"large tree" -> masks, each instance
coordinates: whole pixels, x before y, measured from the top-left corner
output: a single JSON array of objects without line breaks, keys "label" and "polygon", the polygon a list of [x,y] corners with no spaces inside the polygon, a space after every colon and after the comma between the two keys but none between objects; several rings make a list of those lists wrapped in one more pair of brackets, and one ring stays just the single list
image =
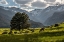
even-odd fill
[{"label": "large tree", "polygon": [[29,17],[24,11],[23,13],[17,12],[13,17],[10,23],[11,29],[11,30],[15,29],[21,31],[19,30],[23,29],[21,30],[26,29],[30,27],[30,23],[27,21],[29,21]]}]

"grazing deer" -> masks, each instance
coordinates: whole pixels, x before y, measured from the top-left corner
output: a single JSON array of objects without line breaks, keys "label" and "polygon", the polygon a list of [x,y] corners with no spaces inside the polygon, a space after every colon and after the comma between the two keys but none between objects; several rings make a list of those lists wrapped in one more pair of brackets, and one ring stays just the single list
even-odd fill
[{"label": "grazing deer", "polygon": [[45,28],[41,28],[39,32],[44,31]]}]

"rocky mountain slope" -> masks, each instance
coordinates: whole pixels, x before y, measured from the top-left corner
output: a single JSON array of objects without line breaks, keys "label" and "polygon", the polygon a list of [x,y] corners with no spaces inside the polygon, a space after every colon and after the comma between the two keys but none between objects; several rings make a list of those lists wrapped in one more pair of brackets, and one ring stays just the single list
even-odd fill
[{"label": "rocky mountain slope", "polygon": [[37,19],[36,22],[38,19],[38,22],[43,23],[56,12],[60,12],[64,11],[64,5],[59,5],[57,6],[50,6],[44,9],[41,9],[37,10],[39,9],[34,10],[31,12],[34,18],[35,17]]},{"label": "rocky mountain slope", "polygon": [[47,25],[52,25],[57,23],[61,23],[64,22],[64,11],[60,12],[56,12],[50,17],[46,20],[44,24]]}]

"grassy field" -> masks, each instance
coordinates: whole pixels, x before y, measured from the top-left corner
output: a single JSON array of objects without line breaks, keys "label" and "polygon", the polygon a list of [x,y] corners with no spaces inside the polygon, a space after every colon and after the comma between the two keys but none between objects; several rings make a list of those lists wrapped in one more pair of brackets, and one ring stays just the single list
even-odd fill
[{"label": "grassy field", "polygon": [[[64,42],[64,23],[61,23],[59,27],[46,28],[45,29],[45,30],[39,33],[40,28],[36,28],[34,32],[29,31],[30,30],[25,30],[22,32],[21,30],[22,33],[19,34],[19,31],[17,31],[13,30],[13,34],[2,34],[3,32],[7,32],[7,33],[11,30],[8,28],[0,28],[0,42]],[[17,34],[14,34],[14,32],[17,32]],[[28,33],[24,31],[28,31],[30,32],[28,32]]]}]

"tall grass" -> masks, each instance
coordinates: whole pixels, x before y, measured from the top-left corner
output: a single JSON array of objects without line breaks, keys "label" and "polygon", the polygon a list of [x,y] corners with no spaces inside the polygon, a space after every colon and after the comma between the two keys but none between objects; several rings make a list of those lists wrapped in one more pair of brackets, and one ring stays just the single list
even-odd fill
[{"label": "tall grass", "polygon": [[[45,30],[39,33],[40,28],[37,28],[35,29],[35,32],[32,33],[32,32],[29,31],[28,33],[25,32],[26,30],[23,31],[24,32],[18,35],[18,34],[11,34],[10,36],[9,34],[5,34],[4,36],[3,34],[0,34],[0,42],[64,42],[64,24],[61,24],[59,27],[45,28]],[[2,29],[2,28],[0,29],[0,33],[4,32],[5,31],[9,32],[10,29],[5,29],[4,28]],[[23,33],[25,33],[23,34]],[[14,31],[13,31],[14,32]],[[29,33],[30,33],[30,34]]]},{"label": "tall grass", "polygon": [[38,37],[38,36],[33,35],[29,35],[25,34],[27,35],[0,35],[0,42],[42,42]]}]

